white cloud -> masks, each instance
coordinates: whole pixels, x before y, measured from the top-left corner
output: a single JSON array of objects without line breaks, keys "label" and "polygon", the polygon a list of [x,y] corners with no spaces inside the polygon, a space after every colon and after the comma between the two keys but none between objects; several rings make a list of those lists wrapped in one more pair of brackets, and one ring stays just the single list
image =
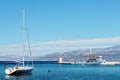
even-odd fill
[{"label": "white cloud", "polygon": [[112,38],[102,38],[94,39],[80,40],[64,40],[58,41],[44,42],[40,44],[53,44],[51,45],[56,44],[79,44],[77,43],[82,44],[89,44],[102,43],[116,43],[120,42],[120,37],[116,37]]},{"label": "white cloud", "polygon": [[[95,48],[104,48],[109,47],[111,46],[120,44],[120,37],[115,37],[111,38],[104,38],[90,39],[86,39],[82,40],[84,39],[74,40],[61,40],[57,41],[43,42],[33,43],[31,44],[32,52],[34,56],[39,55],[50,54],[48,53],[59,52],[70,51],[80,49]],[[4,55],[9,54],[13,54],[11,53],[16,54],[18,53],[18,46],[17,44],[13,44],[11,45],[6,45],[0,46],[0,53],[2,56],[2,54]]]}]

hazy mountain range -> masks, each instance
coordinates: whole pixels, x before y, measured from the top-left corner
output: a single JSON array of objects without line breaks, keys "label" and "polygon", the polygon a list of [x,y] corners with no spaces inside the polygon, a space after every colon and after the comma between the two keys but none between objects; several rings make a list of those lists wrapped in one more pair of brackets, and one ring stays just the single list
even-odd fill
[{"label": "hazy mountain range", "polygon": [[[81,61],[85,60],[90,56],[103,56],[103,60],[104,59],[107,61],[120,61],[120,45],[116,45],[118,46],[115,46],[107,48],[97,49],[98,48],[94,49],[91,49],[91,53],[89,49],[83,50],[78,50],[65,52],[60,53],[62,52],[55,52],[48,55],[40,56],[35,56],[34,55],[33,60],[38,61],[54,61],[58,60],[58,58],[60,55],[63,59],[63,61]],[[18,57],[15,55],[7,55],[5,56],[0,56],[0,61],[13,61],[11,60],[16,61]],[[28,60],[29,60],[27,57],[25,58]],[[19,58],[21,58],[20,56]]]}]

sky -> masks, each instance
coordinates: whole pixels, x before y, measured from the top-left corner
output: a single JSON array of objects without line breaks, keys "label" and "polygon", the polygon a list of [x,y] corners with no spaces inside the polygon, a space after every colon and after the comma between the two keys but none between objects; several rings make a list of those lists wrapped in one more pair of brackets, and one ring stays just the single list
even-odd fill
[{"label": "sky", "polygon": [[0,0],[0,54],[3,55],[8,55],[12,53],[15,54],[17,53],[17,46],[19,35],[18,37],[22,24],[22,10],[25,9],[26,11],[26,22],[28,29],[30,37],[31,46],[33,55],[35,56],[39,55],[43,55],[55,52],[62,52],[76,50],[80,49],[95,48],[104,48],[109,47],[120,44],[120,0]]}]

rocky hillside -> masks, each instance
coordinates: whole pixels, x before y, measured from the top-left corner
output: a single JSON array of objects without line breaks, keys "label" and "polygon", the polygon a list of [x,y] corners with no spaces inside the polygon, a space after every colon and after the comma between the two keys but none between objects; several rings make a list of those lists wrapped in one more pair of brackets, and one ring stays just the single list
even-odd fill
[{"label": "rocky hillside", "polygon": [[35,60],[47,60],[52,61],[53,60],[57,60],[59,56],[62,56],[64,61],[80,61],[85,60],[90,56],[103,56],[103,60],[104,59],[108,61],[120,61],[120,45],[116,45],[118,46],[108,47],[110,48],[98,49],[93,49],[92,48],[91,53],[89,49],[83,50],[79,50],[64,52],[65,53],[58,52],[51,54],[40,57],[35,57],[34,61]]}]

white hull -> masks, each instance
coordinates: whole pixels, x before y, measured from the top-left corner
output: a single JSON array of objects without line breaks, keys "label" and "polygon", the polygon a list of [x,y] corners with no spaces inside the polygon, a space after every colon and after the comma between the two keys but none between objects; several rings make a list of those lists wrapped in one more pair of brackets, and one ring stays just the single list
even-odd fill
[{"label": "white hull", "polygon": [[9,75],[16,74],[28,74],[32,72],[33,68],[34,67],[23,66],[25,67],[21,66],[16,66],[12,68],[9,68],[5,69],[5,73]]},{"label": "white hull", "polygon": [[86,61],[81,64],[85,65],[101,65],[107,62],[104,60],[99,60],[99,61],[87,62]]},{"label": "white hull", "polygon": [[85,62],[82,64],[87,65],[101,65],[103,63],[97,62]]}]

